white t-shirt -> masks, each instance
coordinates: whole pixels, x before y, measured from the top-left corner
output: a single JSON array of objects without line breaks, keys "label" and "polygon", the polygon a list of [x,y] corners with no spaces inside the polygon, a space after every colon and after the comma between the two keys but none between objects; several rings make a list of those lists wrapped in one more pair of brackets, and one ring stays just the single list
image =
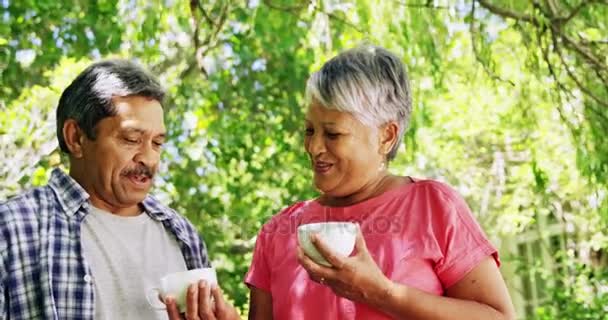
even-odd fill
[{"label": "white t-shirt", "polygon": [[91,211],[85,218],[82,228],[82,243],[84,255],[91,269],[92,279],[95,289],[95,319],[100,320],[129,319],[168,319],[166,311],[152,309],[145,295],[150,295],[157,305],[162,306],[151,289],[159,285],[159,279],[169,273],[187,270],[186,265],[177,241],[164,227],[162,223],[154,220],[144,213],[130,217],[119,216],[91,206]]}]

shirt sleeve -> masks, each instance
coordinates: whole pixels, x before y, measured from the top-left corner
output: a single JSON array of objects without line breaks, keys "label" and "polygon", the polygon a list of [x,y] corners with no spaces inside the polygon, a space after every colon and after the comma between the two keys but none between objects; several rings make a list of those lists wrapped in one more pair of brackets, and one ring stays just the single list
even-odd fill
[{"label": "shirt sleeve", "polygon": [[430,202],[441,211],[433,214],[435,234],[437,242],[442,252],[442,257],[435,266],[435,270],[445,289],[455,284],[463,278],[486,258],[491,256],[499,267],[500,263],[497,251],[487,238],[465,201],[456,191],[446,185],[439,185],[437,189],[437,201]]},{"label": "shirt sleeve", "polygon": [[245,277],[244,281],[247,285],[255,287],[266,291],[270,291],[271,275],[267,257],[268,236],[263,227],[257,237],[251,265]]},{"label": "shirt sleeve", "polygon": [[6,296],[6,290],[5,286],[7,275],[7,271],[5,266],[7,258],[7,243],[8,231],[4,229],[6,225],[6,221],[3,220],[8,214],[6,206],[0,203],[0,270],[0,319],[8,319],[8,314],[7,305],[8,301],[5,300]]},{"label": "shirt sleeve", "polygon": [[[0,319],[5,319],[7,316],[8,318],[6,305],[7,301],[5,301],[6,292],[5,291],[5,283],[6,271],[4,266],[5,256],[5,252],[4,252],[2,247],[5,243],[1,243],[0,246],[0,256],[2,260],[1,262],[0,260]],[[3,242],[3,241],[0,240],[0,242]]]}]

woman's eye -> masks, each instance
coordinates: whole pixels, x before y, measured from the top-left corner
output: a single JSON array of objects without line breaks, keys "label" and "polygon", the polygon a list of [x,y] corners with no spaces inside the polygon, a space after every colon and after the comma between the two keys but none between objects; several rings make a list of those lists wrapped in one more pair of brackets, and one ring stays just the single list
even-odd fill
[{"label": "woman's eye", "polygon": [[127,143],[134,144],[138,143],[139,141],[136,139],[125,138],[125,140]]},{"label": "woman's eye", "polygon": [[327,131],[326,136],[331,139],[335,139],[339,137],[340,134],[338,133],[328,132]]},{"label": "woman's eye", "polygon": [[160,147],[164,146],[163,145],[163,142],[153,142],[155,146]]},{"label": "woman's eye", "polygon": [[311,128],[307,128],[305,131],[305,133],[307,136],[311,136],[314,132],[315,131]]}]

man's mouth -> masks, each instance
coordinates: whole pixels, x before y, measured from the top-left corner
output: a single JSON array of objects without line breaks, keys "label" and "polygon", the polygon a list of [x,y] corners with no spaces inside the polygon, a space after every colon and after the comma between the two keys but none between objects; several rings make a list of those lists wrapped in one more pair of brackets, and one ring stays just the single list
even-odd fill
[{"label": "man's mouth", "polygon": [[142,174],[130,174],[132,175],[127,175],[127,176],[132,183],[139,187],[145,187],[150,183],[151,179],[148,175]]}]

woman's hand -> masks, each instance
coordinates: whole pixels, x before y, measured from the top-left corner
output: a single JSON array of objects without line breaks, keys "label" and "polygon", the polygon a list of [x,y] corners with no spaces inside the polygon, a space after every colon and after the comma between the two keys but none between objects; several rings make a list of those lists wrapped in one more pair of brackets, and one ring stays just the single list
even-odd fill
[{"label": "woman's hand", "polygon": [[[210,286],[206,281],[202,280],[198,284],[194,284],[188,287],[186,302],[186,311],[184,315],[186,320],[239,320],[240,318],[235,308],[224,300],[222,292],[219,286]],[[181,320],[183,319],[179,312],[174,299],[169,296],[165,302],[170,320]]]},{"label": "woman's hand", "polygon": [[364,303],[374,306],[381,305],[384,300],[388,296],[394,283],[384,275],[371,256],[367,248],[362,234],[360,228],[358,228],[356,237],[355,248],[355,255],[350,257],[342,257],[337,255],[326,245],[322,242],[316,234],[311,236],[311,241],[322,255],[333,267],[326,267],[318,264],[305,255],[301,248],[298,248],[298,259],[300,263],[308,273],[312,280],[329,287],[338,295],[353,301]]}]

